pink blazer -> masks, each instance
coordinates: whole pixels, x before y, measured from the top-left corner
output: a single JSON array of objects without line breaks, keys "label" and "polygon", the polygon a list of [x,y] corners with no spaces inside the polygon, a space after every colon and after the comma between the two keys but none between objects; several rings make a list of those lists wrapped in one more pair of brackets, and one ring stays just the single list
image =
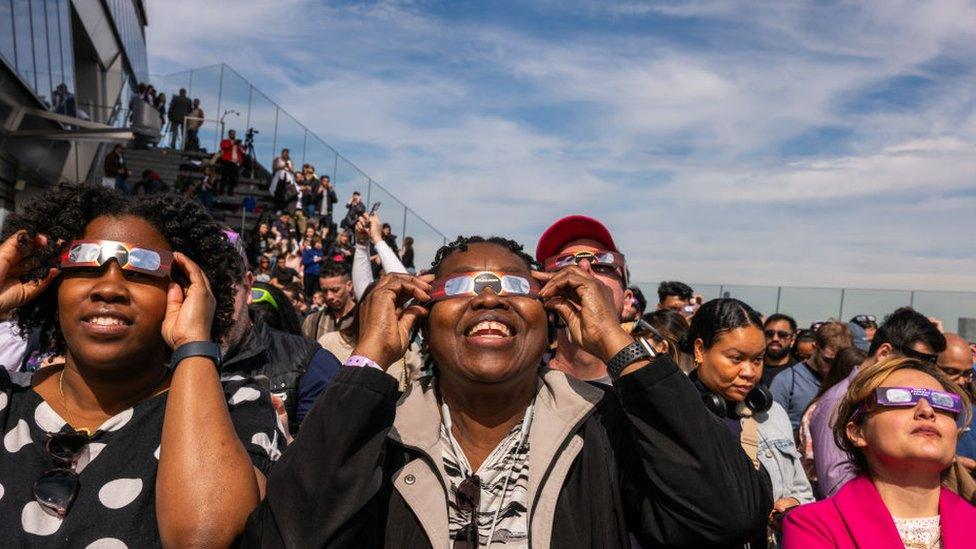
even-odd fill
[{"label": "pink blazer", "polygon": [[[872,482],[865,476],[859,476],[844,485],[833,497],[796,508],[785,516],[783,540],[785,549],[834,548],[903,548],[895,523]],[[976,522],[976,508],[945,487],[941,491],[939,506],[942,534],[942,548],[947,549],[959,549],[974,546],[972,527]]]}]

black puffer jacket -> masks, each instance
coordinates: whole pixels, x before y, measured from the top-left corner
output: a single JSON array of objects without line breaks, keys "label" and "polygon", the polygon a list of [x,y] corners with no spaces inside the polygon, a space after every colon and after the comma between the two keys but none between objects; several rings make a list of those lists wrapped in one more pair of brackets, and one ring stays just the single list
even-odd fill
[{"label": "black puffer jacket", "polygon": [[[565,376],[560,372],[543,370],[529,442],[529,517],[531,547],[629,547],[631,533],[643,547],[710,547],[740,544],[763,530],[773,502],[768,477],[754,469],[730,431],[703,406],[698,391],[670,359],[661,356],[648,366],[619,380],[615,388],[606,390]],[[447,494],[440,471],[439,410],[434,388],[417,381],[398,403],[397,383],[391,377],[375,369],[345,367],[311,410],[295,443],[291,445],[269,476],[266,498],[249,519],[243,542],[244,547],[448,547]]]}]

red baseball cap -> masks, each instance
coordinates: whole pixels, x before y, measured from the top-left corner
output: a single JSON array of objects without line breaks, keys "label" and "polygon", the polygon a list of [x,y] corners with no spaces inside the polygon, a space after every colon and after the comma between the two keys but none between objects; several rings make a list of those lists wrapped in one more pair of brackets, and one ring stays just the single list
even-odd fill
[{"label": "red baseball cap", "polygon": [[539,262],[543,262],[548,258],[556,255],[566,243],[579,239],[588,238],[600,242],[607,251],[619,252],[608,229],[599,221],[591,217],[580,215],[571,215],[560,219],[553,223],[541,236],[536,247],[536,258]]}]

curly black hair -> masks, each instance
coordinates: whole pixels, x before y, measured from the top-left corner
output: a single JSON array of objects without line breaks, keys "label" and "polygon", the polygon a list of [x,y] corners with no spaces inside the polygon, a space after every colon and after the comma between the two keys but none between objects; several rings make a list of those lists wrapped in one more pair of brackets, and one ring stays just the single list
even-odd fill
[{"label": "curly black hair", "polygon": [[532,257],[524,252],[524,246],[513,240],[495,236],[487,238],[480,236],[458,236],[454,241],[438,249],[428,272],[436,274],[442,263],[447,257],[457,251],[467,251],[468,245],[479,243],[488,243],[497,245],[507,249],[524,261],[530,270],[541,270],[539,263]]},{"label": "curly black hair", "polygon": [[[73,240],[80,238],[91,221],[102,216],[116,217],[129,215],[145,219],[161,233],[173,250],[183,253],[200,266],[208,278],[216,300],[216,309],[211,331],[212,338],[217,342],[231,325],[234,305],[234,285],[242,279],[243,261],[228,240],[221,227],[199,203],[174,194],[148,195],[137,198],[128,198],[109,188],[85,184],[62,184],[28,204],[23,212],[11,215],[4,227],[3,240],[20,230],[26,230],[29,235],[45,234],[49,243],[37,253],[35,266],[22,275],[22,281],[43,279],[50,267],[56,266],[63,249]],[[59,353],[65,351],[65,341],[58,322],[57,280],[34,300],[18,308],[16,316],[20,331],[40,330],[42,344]]]}]

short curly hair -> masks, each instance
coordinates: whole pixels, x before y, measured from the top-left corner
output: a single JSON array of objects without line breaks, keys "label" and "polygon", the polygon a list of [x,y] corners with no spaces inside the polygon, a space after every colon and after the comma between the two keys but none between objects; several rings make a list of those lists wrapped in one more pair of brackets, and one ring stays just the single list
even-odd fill
[{"label": "short curly hair", "polygon": [[427,272],[436,274],[444,260],[456,251],[466,251],[469,244],[486,243],[494,244],[503,248],[507,249],[524,261],[530,270],[541,270],[539,263],[524,251],[524,246],[513,240],[495,236],[486,238],[481,236],[458,236],[454,241],[439,248],[435,254],[431,267]]},{"label": "short curly hair", "polygon": [[[55,266],[64,248],[72,241],[80,238],[91,221],[102,216],[118,217],[130,215],[144,219],[156,228],[174,250],[184,254],[199,265],[209,279],[216,301],[216,308],[211,331],[212,338],[217,342],[232,324],[234,304],[234,287],[242,278],[243,264],[240,256],[229,242],[221,227],[200,204],[174,194],[148,195],[137,198],[128,198],[109,188],[85,184],[61,184],[52,191],[44,194],[26,206],[23,212],[11,215],[6,222],[3,233],[4,240],[21,229],[30,235],[45,234],[49,243],[38,252],[36,267],[22,275],[23,281],[43,279],[50,267]],[[30,302],[18,308],[16,316],[21,332],[39,330],[42,344],[59,353],[65,351],[65,341],[58,322],[57,281]]]}]

